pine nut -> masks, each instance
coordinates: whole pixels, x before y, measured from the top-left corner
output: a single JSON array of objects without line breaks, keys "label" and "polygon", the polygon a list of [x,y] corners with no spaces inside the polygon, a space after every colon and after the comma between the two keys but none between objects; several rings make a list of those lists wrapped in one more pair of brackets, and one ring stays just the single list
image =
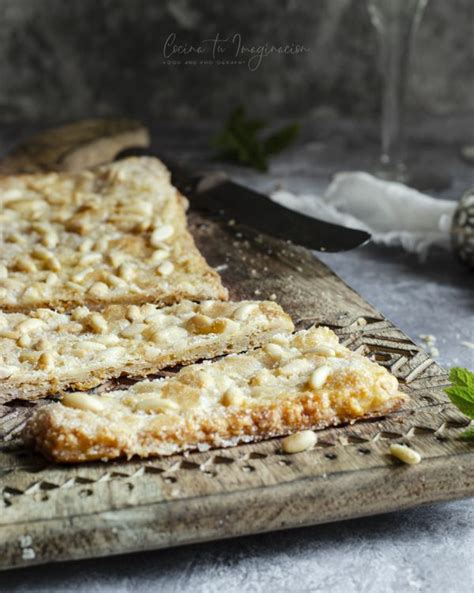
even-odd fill
[{"label": "pine nut", "polygon": [[40,246],[36,246],[32,251],[31,254],[33,257],[39,260],[46,261],[51,258],[53,254],[50,251],[45,248]]},{"label": "pine nut", "polygon": [[119,277],[112,274],[107,275],[107,281],[110,287],[114,288],[125,289],[129,286],[128,285],[126,281]]},{"label": "pine nut", "polygon": [[8,278],[8,271],[7,267],[3,264],[0,264],[0,280],[4,280],[4,279]]},{"label": "pine nut", "polygon": [[58,275],[54,272],[49,272],[46,278],[46,283],[48,286],[52,286],[56,284],[59,280],[59,279]]},{"label": "pine nut", "polygon": [[11,243],[22,244],[26,243],[26,238],[18,233],[11,233],[6,237],[6,241]]},{"label": "pine nut", "polygon": [[58,243],[58,237],[55,231],[51,230],[47,230],[43,235],[41,239],[42,244],[46,247],[50,249],[52,249],[56,247]]},{"label": "pine nut", "polygon": [[289,454],[293,454],[301,452],[307,450],[311,448],[316,444],[317,440],[317,436],[313,431],[309,430],[305,430],[300,432],[293,434],[283,439],[281,444],[283,452]]},{"label": "pine nut", "polygon": [[309,360],[302,358],[298,358],[291,361],[282,367],[278,368],[278,374],[282,375],[291,376],[298,375],[308,371],[312,368],[313,364]]},{"label": "pine nut", "polygon": [[407,446],[402,444],[397,444],[395,443],[390,445],[390,454],[406,464],[412,465],[420,463],[421,459],[421,455],[416,451]]},{"label": "pine nut", "polygon": [[117,362],[121,359],[126,352],[126,348],[119,346],[113,346],[108,348],[100,354],[101,361],[104,363],[111,364]]},{"label": "pine nut", "polygon": [[158,273],[163,276],[167,276],[171,274],[174,270],[174,266],[172,262],[168,261],[164,261],[157,269]]},{"label": "pine nut", "polygon": [[175,401],[160,398],[159,396],[152,397],[147,397],[138,401],[135,406],[135,410],[139,411],[161,413],[174,412],[179,411],[180,407]]},{"label": "pine nut", "polygon": [[132,281],[135,277],[136,273],[135,268],[132,264],[128,263],[122,263],[119,267],[117,272],[119,277],[124,280],[127,281]]},{"label": "pine nut", "polygon": [[104,403],[97,397],[96,397],[83,393],[73,392],[75,393],[69,393],[64,396],[61,401],[62,404],[67,407],[79,409],[84,411],[97,412],[97,413],[103,411],[106,407]]},{"label": "pine nut", "polygon": [[9,365],[0,365],[0,379],[7,379],[13,375],[18,369],[16,367]]},{"label": "pine nut", "polygon": [[45,322],[40,319],[34,318],[29,318],[19,323],[16,329],[22,334],[41,330],[45,326]]},{"label": "pine nut", "polygon": [[142,314],[139,306],[135,305],[129,305],[127,308],[126,313],[126,317],[129,321],[133,322],[134,321],[141,321],[142,317]]},{"label": "pine nut", "polygon": [[272,358],[277,360],[282,358],[285,356],[286,352],[284,348],[278,344],[271,342],[265,346],[265,350],[268,355]]},{"label": "pine nut", "polygon": [[96,265],[102,262],[103,257],[101,253],[89,253],[87,254],[82,256],[80,260],[79,261],[79,265],[82,266],[87,266]]},{"label": "pine nut", "polygon": [[33,363],[37,363],[39,357],[38,353],[30,350],[23,350],[19,355],[19,360],[21,363],[26,362]]},{"label": "pine nut", "polygon": [[34,347],[37,351],[44,351],[50,348],[51,345],[50,344],[45,338],[41,338],[41,339],[37,341]]},{"label": "pine nut", "polygon": [[330,366],[324,365],[315,370],[312,374],[309,380],[309,386],[313,389],[320,389],[325,383],[327,379],[332,372]]},{"label": "pine nut", "polygon": [[37,301],[41,299],[41,295],[37,288],[32,287],[28,287],[25,291],[22,296],[24,300],[28,302],[32,302]]},{"label": "pine nut", "polygon": [[20,335],[17,331],[7,330],[0,330],[0,338],[7,339],[18,340],[20,336]]},{"label": "pine nut", "polygon": [[77,344],[77,350],[82,350],[85,352],[94,352],[101,351],[106,349],[106,345],[98,342],[87,340],[83,341],[82,341]]},{"label": "pine nut", "polygon": [[156,265],[160,263],[164,260],[169,256],[169,252],[166,250],[162,249],[158,249],[153,252],[153,253],[150,258],[150,262],[152,265]]},{"label": "pine nut", "polygon": [[144,217],[149,218],[153,215],[153,204],[144,200],[133,200],[135,201],[128,205],[127,211],[133,214],[137,214]]},{"label": "pine nut", "polygon": [[72,218],[65,223],[65,229],[70,232],[78,234],[82,236],[87,234],[91,227],[90,221],[88,217],[82,216],[79,216]]},{"label": "pine nut", "polygon": [[57,272],[61,270],[61,265],[58,259],[53,255],[45,262],[45,265],[46,269],[50,270],[53,272]]},{"label": "pine nut", "polygon": [[133,390],[138,393],[161,392],[161,383],[154,381],[143,381],[137,383],[133,386]]},{"label": "pine nut", "polygon": [[328,346],[324,345],[323,345],[315,347],[312,352],[317,355],[319,356],[326,357],[332,357],[336,356],[336,351],[332,348]]},{"label": "pine nut", "polygon": [[93,244],[92,249],[97,252],[101,254],[107,252],[107,251],[109,240],[108,238],[104,236],[99,239]]},{"label": "pine nut", "polygon": [[66,287],[70,289],[74,292],[82,292],[84,291],[84,287],[82,285],[75,282],[69,281],[68,280],[65,284]]},{"label": "pine nut", "polygon": [[103,316],[99,313],[92,313],[87,320],[89,325],[94,332],[99,334],[107,332],[108,326],[107,322]]},{"label": "pine nut", "polygon": [[123,330],[121,331],[120,335],[125,338],[135,338],[139,335],[141,335],[143,331],[147,326],[143,323],[133,323],[127,327]]},{"label": "pine nut", "polygon": [[192,316],[186,323],[186,329],[197,334],[209,334],[213,333],[212,324],[214,320],[206,315],[202,315],[201,313],[196,313],[198,314]]},{"label": "pine nut", "polygon": [[246,303],[236,308],[232,316],[236,320],[242,321],[247,319],[251,314],[254,311],[259,307],[253,303]]},{"label": "pine nut", "polygon": [[88,292],[92,296],[96,298],[104,298],[108,296],[109,292],[109,287],[103,282],[96,282],[90,287]]},{"label": "pine nut", "polygon": [[88,315],[89,314],[89,310],[87,307],[83,306],[78,306],[72,311],[71,316],[73,320],[78,321],[85,319]]},{"label": "pine nut", "polygon": [[53,356],[51,353],[47,352],[43,352],[39,357],[37,365],[38,369],[39,369],[47,371],[52,370],[54,366],[54,361]]},{"label": "pine nut", "polygon": [[54,312],[48,309],[44,308],[40,308],[30,315],[34,315],[35,317],[44,321],[48,321],[50,318],[54,317]]},{"label": "pine nut", "polygon": [[236,386],[230,386],[225,392],[222,396],[221,400],[221,404],[227,407],[236,407],[242,405],[245,399],[243,392]]},{"label": "pine nut", "polygon": [[92,239],[88,238],[87,237],[79,246],[79,252],[82,253],[86,253],[90,251],[92,249],[93,243]]},{"label": "pine nut", "polygon": [[155,229],[152,234],[150,240],[151,245],[155,247],[159,247],[162,242],[167,240],[174,234],[174,230],[172,226],[165,224]]},{"label": "pine nut", "polygon": [[236,332],[239,326],[236,322],[226,318],[218,318],[213,321],[211,325],[212,333],[222,334],[226,333],[232,333]]},{"label": "pine nut", "polygon": [[147,303],[141,307],[141,311],[143,316],[146,317],[155,313],[157,309],[156,305],[154,305],[150,303]]},{"label": "pine nut", "polygon": [[15,265],[16,269],[20,271],[29,273],[33,273],[37,271],[37,267],[32,260],[24,256],[21,256],[16,259]]},{"label": "pine nut", "polygon": [[382,396],[386,396],[387,394],[391,394],[398,390],[398,380],[394,376],[387,373],[383,376],[377,381],[377,386],[380,391]]},{"label": "pine nut", "polygon": [[123,263],[127,256],[123,253],[119,252],[117,253],[109,253],[107,256],[111,265],[115,268],[117,268]]},{"label": "pine nut", "polygon": [[92,267],[88,267],[75,274],[71,277],[71,280],[75,283],[81,285],[84,281],[88,275],[94,273],[94,269]]},{"label": "pine nut", "polygon": [[28,334],[24,334],[19,337],[17,341],[17,345],[22,348],[27,348],[31,346],[32,341],[29,335]]},{"label": "pine nut", "polygon": [[188,336],[186,329],[179,327],[170,327],[157,331],[155,335],[155,341],[161,342],[162,341],[173,342],[177,342],[181,340],[185,340]]}]

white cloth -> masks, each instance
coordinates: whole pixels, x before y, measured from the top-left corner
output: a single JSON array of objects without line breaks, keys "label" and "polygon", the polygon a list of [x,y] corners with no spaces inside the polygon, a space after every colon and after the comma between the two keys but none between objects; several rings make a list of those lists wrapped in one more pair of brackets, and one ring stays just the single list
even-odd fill
[{"label": "white cloth", "polygon": [[275,201],[289,208],[317,218],[349,227],[363,229],[371,233],[374,242],[390,246],[401,246],[407,251],[417,253],[423,258],[431,246],[449,247],[449,232],[456,202],[432,198],[400,183],[381,180],[367,173],[359,172],[338,173],[322,197],[307,194],[295,195],[287,191],[281,190],[274,192],[271,197]]}]

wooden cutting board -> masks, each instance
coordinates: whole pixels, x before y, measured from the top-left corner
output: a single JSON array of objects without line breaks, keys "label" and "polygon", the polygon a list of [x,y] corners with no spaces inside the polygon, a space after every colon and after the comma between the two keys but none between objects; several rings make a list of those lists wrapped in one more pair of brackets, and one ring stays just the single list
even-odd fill
[{"label": "wooden cutting board", "polygon": [[[307,250],[210,221],[193,213],[190,218],[192,232],[209,263],[219,269],[233,299],[274,298],[292,315],[299,328],[322,324],[332,327],[345,345],[378,361],[398,377],[403,390],[412,397],[409,408],[383,419],[318,432],[318,442],[313,450],[290,456],[281,453],[279,439],[227,449],[154,460],[58,466],[22,448],[18,436],[22,426],[36,404],[16,402],[0,406],[0,568],[125,553],[345,519],[401,509],[425,503],[474,496],[474,446],[457,438],[468,421],[450,404],[442,389],[449,383],[446,373],[424,352]],[[423,460],[418,466],[405,466],[387,455],[391,442],[408,443],[422,454]]]}]

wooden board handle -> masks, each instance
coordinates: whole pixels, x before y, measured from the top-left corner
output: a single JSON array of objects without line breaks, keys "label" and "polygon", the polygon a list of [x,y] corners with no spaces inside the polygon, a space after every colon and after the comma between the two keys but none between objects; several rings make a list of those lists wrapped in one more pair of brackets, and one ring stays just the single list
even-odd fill
[{"label": "wooden board handle", "polygon": [[141,147],[146,149],[150,144],[149,132],[141,123],[135,120],[120,118],[105,119],[86,119],[54,128],[48,129],[28,139],[17,147],[0,162],[0,175],[5,175],[51,171],[66,171],[71,172],[112,161],[118,153],[126,149]]}]

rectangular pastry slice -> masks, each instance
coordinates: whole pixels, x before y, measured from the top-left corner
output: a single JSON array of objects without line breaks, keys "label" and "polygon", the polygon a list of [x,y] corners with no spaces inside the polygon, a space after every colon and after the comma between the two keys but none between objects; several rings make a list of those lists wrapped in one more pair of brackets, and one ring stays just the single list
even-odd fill
[{"label": "rectangular pastry slice", "polygon": [[218,361],[192,365],[183,368],[171,378],[139,382],[130,388],[101,395],[70,393],[59,403],[43,407],[34,414],[26,427],[25,439],[48,458],[62,462],[70,462],[138,456],[168,455],[189,449],[232,446],[242,442],[250,442],[310,428],[316,429],[385,414],[398,408],[408,397],[398,391],[398,381],[384,368],[366,358],[339,345],[336,335],[327,328],[317,328],[291,335],[279,335],[262,348],[250,353],[228,356]]},{"label": "rectangular pastry slice", "polygon": [[169,304],[183,300],[227,299],[227,293],[218,275],[203,259],[187,229],[185,211],[188,203],[171,184],[169,171],[157,159],[144,157],[127,159],[91,170],[74,173],[50,173],[0,178],[0,308],[17,311],[47,306],[63,310],[79,304],[98,306],[114,303],[136,303],[151,302]]},{"label": "rectangular pastry slice", "polygon": [[238,352],[260,345],[277,333],[293,331],[292,319],[274,302],[241,302],[205,301],[199,304],[188,301],[162,308],[152,304],[139,305],[110,305],[100,312],[92,311],[83,305],[68,313],[61,313],[48,309],[38,309],[29,313],[0,313],[0,398],[34,398],[69,388],[84,390],[96,386],[110,378],[122,376],[144,376],[166,367],[218,356],[231,352]]}]

